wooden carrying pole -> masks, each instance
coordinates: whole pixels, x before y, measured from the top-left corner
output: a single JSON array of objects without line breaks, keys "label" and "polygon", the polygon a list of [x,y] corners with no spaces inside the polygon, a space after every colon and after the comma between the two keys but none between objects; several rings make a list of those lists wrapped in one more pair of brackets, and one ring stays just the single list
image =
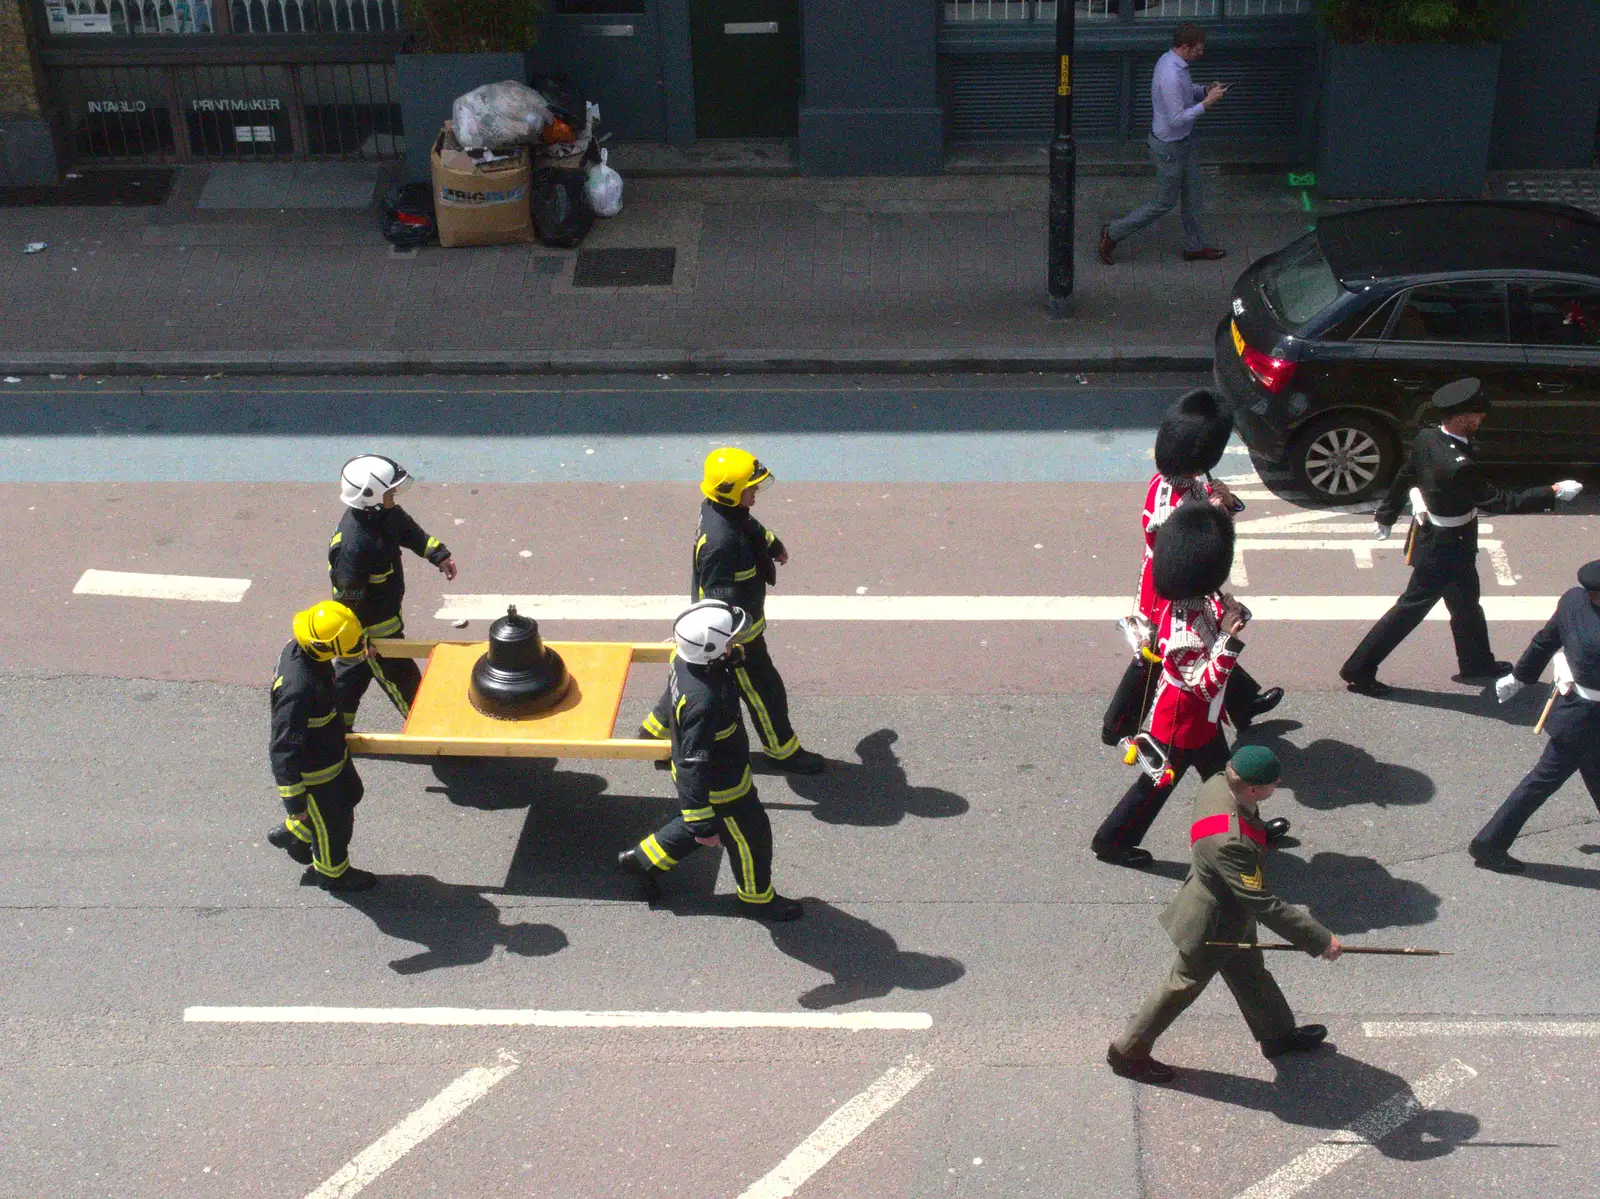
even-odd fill
[{"label": "wooden carrying pole", "polygon": [[[1359,954],[1405,956],[1451,956],[1451,951],[1405,947],[1347,946],[1341,948],[1342,954]],[[1288,943],[1258,943],[1207,941],[1206,946],[1239,950],[1285,951],[1301,949]]]},{"label": "wooden carrying pole", "polygon": [[1535,735],[1541,734],[1555,702],[1560,693],[1558,688],[1553,687],[1550,695],[1533,730]]}]

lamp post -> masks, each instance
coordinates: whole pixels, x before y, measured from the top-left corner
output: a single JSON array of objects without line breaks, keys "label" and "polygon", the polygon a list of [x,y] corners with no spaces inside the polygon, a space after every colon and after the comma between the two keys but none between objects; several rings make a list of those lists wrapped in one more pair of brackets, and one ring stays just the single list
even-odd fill
[{"label": "lamp post", "polygon": [[1056,69],[1055,128],[1049,156],[1049,197],[1048,290],[1050,311],[1054,317],[1067,314],[1074,285],[1074,248],[1076,147],[1072,129],[1072,60],[1075,36],[1075,0],[1056,0]]}]

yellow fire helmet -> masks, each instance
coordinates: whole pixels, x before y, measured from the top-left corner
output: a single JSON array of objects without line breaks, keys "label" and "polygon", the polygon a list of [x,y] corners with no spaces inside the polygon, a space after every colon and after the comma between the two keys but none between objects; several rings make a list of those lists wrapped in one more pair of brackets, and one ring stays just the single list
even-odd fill
[{"label": "yellow fire helmet", "polygon": [[758,490],[774,481],[772,473],[747,451],[732,447],[723,447],[710,452],[705,461],[701,490],[703,495],[714,502],[728,506],[737,506],[746,490]]},{"label": "yellow fire helmet", "polygon": [[327,661],[334,657],[347,658],[359,657],[364,650],[365,636],[361,625],[353,610],[341,603],[327,599],[295,614],[293,621],[293,634],[298,644],[315,660]]}]

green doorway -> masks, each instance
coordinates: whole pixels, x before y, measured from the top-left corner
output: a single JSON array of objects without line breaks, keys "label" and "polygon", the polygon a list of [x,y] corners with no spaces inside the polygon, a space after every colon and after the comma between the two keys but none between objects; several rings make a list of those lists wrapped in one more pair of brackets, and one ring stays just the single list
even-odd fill
[{"label": "green doorway", "polygon": [[798,0],[691,0],[691,25],[697,137],[702,138],[764,138],[793,136],[797,133],[801,54]]}]

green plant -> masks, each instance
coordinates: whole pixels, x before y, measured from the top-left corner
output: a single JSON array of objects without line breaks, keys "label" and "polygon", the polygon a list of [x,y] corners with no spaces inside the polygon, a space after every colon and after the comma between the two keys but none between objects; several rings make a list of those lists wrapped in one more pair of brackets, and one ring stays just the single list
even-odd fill
[{"label": "green plant", "polygon": [[410,33],[408,49],[417,52],[464,53],[521,51],[537,41],[537,21],[544,13],[544,0],[404,0],[406,25]]},{"label": "green plant", "polygon": [[1480,43],[1500,41],[1511,30],[1513,0],[1318,0],[1320,21],[1335,41],[1343,43]]}]

